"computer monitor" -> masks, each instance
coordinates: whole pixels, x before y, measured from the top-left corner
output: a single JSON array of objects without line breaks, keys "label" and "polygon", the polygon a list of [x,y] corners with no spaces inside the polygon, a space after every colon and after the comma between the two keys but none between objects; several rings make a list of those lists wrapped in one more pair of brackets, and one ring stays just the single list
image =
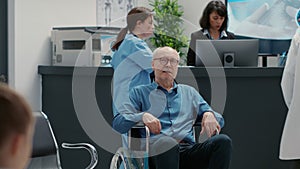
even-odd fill
[{"label": "computer monitor", "polygon": [[[259,48],[258,55],[261,56],[276,56],[285,52],[288,51],[289,47],[290,47],[291,39],[286,39],[282,40],[276,39],[258,39],[259,40]],[[246,36],[235,35],[235,38],[238,39],[257,39],[252,37]]]},{"label": "computer monitor", "polygon": [[258,67],[258,45],[259,44],[257,39],[232,39],[230,40],[196,40],[196,66],[204,67]]},{"label": "computer monitor", "polygon": [[228,26],[228,30],[236,35],[246,36],[255,38],[271,40],[287,40],[292,38],[298,27],[296,16],[297,10],[300,6],[300,0],[225,0],[226,4],[228,13],[228,18],[230,22]]}]

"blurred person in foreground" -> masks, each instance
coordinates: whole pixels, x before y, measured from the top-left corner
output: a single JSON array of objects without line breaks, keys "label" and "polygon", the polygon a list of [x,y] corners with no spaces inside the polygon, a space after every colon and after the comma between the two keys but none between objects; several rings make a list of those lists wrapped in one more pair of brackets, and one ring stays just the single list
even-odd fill
[{"label": "blurred person in foreground", "polygon": [[0,83],[0,168],[11,169],[24,169],[27,165],[31,157],[32,147],[32,141],[34,126],[34,117],[30,107],[23,97],[13,90],[6,85]]}]

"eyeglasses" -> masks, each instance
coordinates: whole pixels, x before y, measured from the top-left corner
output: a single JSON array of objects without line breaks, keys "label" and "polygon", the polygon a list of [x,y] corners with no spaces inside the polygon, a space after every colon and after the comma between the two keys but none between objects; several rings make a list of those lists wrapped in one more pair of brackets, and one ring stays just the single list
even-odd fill
[{"label": "eyeglasses", "polygon": [[168,64],[169,61],[171,65],[172,66],[177,66],[179,62],[178,60],[173,58],[171,59],[165,58],[167,57],[164,57],[160,58],[156,58],[152,60],[159,60],[160,64],[164,66]]}]

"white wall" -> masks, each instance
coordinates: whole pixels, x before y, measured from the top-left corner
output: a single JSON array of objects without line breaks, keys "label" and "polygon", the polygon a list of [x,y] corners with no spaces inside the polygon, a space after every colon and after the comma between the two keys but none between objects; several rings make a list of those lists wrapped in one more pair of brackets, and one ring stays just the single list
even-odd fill
[{"label": "white wall", "polygon": [[50,65],[50,34],[53,26],[69,26],[92,25],[96,25],[96,0],[25,0],[9,0],[9,43],[9,85],[13,87],[24,95],[34,110],[36,111],[41,109],[41,97],[40,78],[37,72],[37,65]]},{"label": "white wall", "polygon": [[[96,0],[25,0],[8,0],[9,26],[9,40],[8,44],[9,48],[9,85],[13,87],[18,91],[24,95],[29,102],[35,112],[36,111],[41,110],[41,80],[37,72],[37,65],[50,65],[50,33],[53,26],[91,26],[96,25]],[[198,21],[202,13],[203,9],[210,0],[179,0],[179,4],[183,5],[184,11],[184,15],[186,34],[189,38],[191,32],[199,29]],[[145,6],[151,8],[148,3],[148,0],[139,0],[139,6]]]}]

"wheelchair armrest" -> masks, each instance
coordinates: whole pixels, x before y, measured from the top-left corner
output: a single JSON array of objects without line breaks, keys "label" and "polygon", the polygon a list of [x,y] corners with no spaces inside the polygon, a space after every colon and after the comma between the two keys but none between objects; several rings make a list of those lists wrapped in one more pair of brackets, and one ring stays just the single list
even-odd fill
[{"label": "wheelchair armrest", "polygon": [[[196,127],[198,127],[201,131],[201,126],[202,128],[201,123],[202,122],[197,122],[193,124],[194,129]],[[219,130],[216,129],[216,135],[220,134],[219,133]]]},{"label": "wheelchair armrest", "polygon": [[90,154],[91,158],[90,163],[86,168],[87,169],[92,169],[97,165],[98,161],[98,154],[96,148],[92,145],[88,143],[62,143],[62,147],[68,149],[86,149]]},{"label": "wheelchair armrest", "polygon": [[193,124],[193,128],[194,138],[196,142],[199,142],[199,138],[201,129],[201,122],[196,122]]},{"label": "wheelchair armrest", "polygon": [[[203,142],[208,139],[208,137],[206,133],[206,131],[204,134],[200,135],[200,130],[201,132],[202,128],[201,122],[195,122],[193,125],[193,129],[195,141],[198,142]],[[214,135],[219,135],[219,131],[217,129],[216,132]]]},{"label": "wheelchair armrest", "polygon": [[144,123],[142,122],[137,123],[135,126],[131,127],[133,128],[142,128],[146,127]]},{"label": "wheelchair armrest", "polygon": [[[139,122],[141,123],[137,123],[134,127],[133,125],[132,129],[145,129],[146,137],[146,151],[149,152],[149,145],[150,131],[148,127],[143,124],[145,123]],[[131,129],[128,133],[129,137],[128,138],[129,147],[130,149],[131,137]]]},{"label": "wheelchair armrest", "polygon": [[193,127],[200,126],[201,128],[201,122],[197,122],[193,124]]}]

